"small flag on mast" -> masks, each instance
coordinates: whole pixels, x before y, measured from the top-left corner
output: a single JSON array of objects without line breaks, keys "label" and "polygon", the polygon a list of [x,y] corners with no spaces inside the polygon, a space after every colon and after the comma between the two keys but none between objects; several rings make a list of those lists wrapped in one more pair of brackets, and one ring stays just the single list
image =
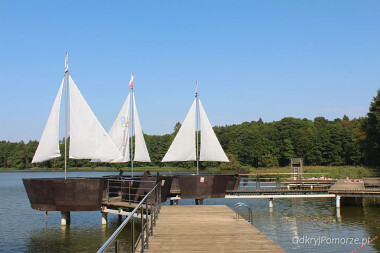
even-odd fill
[{"label": "small flag on mast", "polygon": [[68,52],[66,52],[65,63],[65,74],[68,70]]},{"label": "small flag on mast", "polygon": [[132,90],[133,88],[133,81],[134,77],[132,72],[131,75],[131,79],[129,84],[131,88]]}]

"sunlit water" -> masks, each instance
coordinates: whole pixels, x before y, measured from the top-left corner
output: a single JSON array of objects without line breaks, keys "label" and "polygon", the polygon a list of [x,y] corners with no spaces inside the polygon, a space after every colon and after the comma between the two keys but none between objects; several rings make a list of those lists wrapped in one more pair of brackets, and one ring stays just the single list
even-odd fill
[{"label": "sunlit water", "polygon": [[[207,199],[203,204],[224,204],[234,209],[234,203],[243,202],[252,208],[254,217],[253,225],[289,252],[350,252],[358,248],[368,240],[380,235],[380,206],[372,205],[373,199],[366,201],[364,207],[354,206],[343,206],[338,216],[336,210],[334,200],[328,199],[275,199],[273,211],[268,208],[268,200],[262,199]],[[34,172],[0,172],[0,252],[96,252],[116,229],[121,222],[116,215],[109,214],[107,226],[101,226],[101,212],[71,212],[71,225],[61,229],[60,220],[60,212],[50,212],[45,220],[45,213],[31,208],[21,178],[44,177],[62,177],[64,173]],[[130,246],[129,237],[130,229],[127,227],[120,236],[121,250],[128,250]],[[118,173],[102,172],[70,172],[69,177],[100,176]],[[363,248],[358,252],[380,252],[380,238]],[[194,200],[180,200],[180,204],[193,204]],[[247,244],[247,248],[256,246]]]}]

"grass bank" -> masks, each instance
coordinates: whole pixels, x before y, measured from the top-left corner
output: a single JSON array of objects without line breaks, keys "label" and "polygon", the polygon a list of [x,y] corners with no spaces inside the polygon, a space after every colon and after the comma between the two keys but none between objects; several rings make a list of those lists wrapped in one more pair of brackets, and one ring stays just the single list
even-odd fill
[{"label": "grass bank", "polygon": [[[335,179],[340,179],[348,177],[352,178],[356,178],[369,177],[375,176],[376,172],[369,168],[360,166],[303,166],[303,173],[314,173],[316,174],[305,175],[305,177],[318,177],[322,175]],[[290,165],[289,167],[273,168],[246,168],[247,172],[252,173],[291,173]]]},{"label": "grass bank", "polygon": [[[324,176],[336,179],[349,177],[352,178],[358,178],[376,176],[375,171],[371,169],[366,167],[356,166],[304,166],[302,170],[306,173],[314,173],[316,174],[305,175],[305,177],[318,177],[323,174]],[[179,172],[196,173],[196,168],[190,169],[175,167],[158,167],[148,166],[146,167],[135,167],[134,170],[136,172],[143,172],[148,170],[152,172]],[[244,167],[244,170],[248,173],[290,173],[290,167],[272,168],[260,168]],[[75,167],[68,170],[69,171],[104,171],[115,172],[119,171],[119,168],[99,167]],[[239,172],[236,170],[220,170],[220,168],[206,168],[205,170],[201,170],[201,173],[230,173],[234,174]],[[17,170],[20,171],[53,171],[52,168],[41,168],[36,167],[26,170]],[[0,168],[0,170],[5,171],[11,170],[14,171],[18,169],[13,168]],[[126,172],[130,171],[129,167],[122,168],[122,170]],[[57,167],[54,171],[63,171],[63,168],[57,169]]]}]

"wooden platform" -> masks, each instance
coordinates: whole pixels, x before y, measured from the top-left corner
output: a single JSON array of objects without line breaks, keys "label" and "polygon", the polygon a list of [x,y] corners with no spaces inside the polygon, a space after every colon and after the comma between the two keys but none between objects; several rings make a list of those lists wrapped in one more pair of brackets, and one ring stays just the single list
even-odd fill
[{"label": "wooden platform", "polygon": [[226,206],[209,205],[199,205],[197,206],[162,206],[162,208],[157,221],[157,225],[154,230],[154,236],[149,238],[149,250],[145,250],[150,253],[157,252],[277,252],[287,252],[252,225],[243,219],[235,220],[235,212]]},{"label": "wooden platform", "polygon": [[340,191],[361,191],[365,190],[364,182],[361,179],[360,182],[347,182],[347,181],[343,179],[339,179],[336,184],[333,185],[329,190],[329,192]]}]

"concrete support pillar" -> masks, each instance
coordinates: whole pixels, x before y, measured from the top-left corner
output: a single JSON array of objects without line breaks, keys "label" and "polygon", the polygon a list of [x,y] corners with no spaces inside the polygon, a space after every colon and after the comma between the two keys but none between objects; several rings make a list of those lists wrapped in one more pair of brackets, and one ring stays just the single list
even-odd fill
[{"label": "concrete support pillar", "polygon": [[195,204],[198,205],[203,205],[203,199],[195,199]]},{"label": "concrete support pillar", "polygon": [[106,225],[107,223],[107,214],[109,213],[102,212],[102,218],[101,223],[102,225]]},{"label": "concrete support pillar", "polygon": [[70,212],[66,212],[62,211],[61,214],[61,226],[65,226],[70,223]]},{"label": "concrete support pillar", "polygon": [[269,208],[273,208],[273,198],[269,198]]},{"label": "concrete support pillar", "polygon": [[336,214],[337,220],[338,222],[342,222],[340,208],[336,208]]},{"label": "concrete support pillar", "polygon": [[336,208],[340,208],[341,206],[341,196],[340,195],[336,195]]},{"label": "concrete support pillar", "polygon": [[[178,205],[179,200],[178,195],[177,197],[171,198],[170,201],[170,205]],[[195,201],[196,203],[196,200]]]}]

